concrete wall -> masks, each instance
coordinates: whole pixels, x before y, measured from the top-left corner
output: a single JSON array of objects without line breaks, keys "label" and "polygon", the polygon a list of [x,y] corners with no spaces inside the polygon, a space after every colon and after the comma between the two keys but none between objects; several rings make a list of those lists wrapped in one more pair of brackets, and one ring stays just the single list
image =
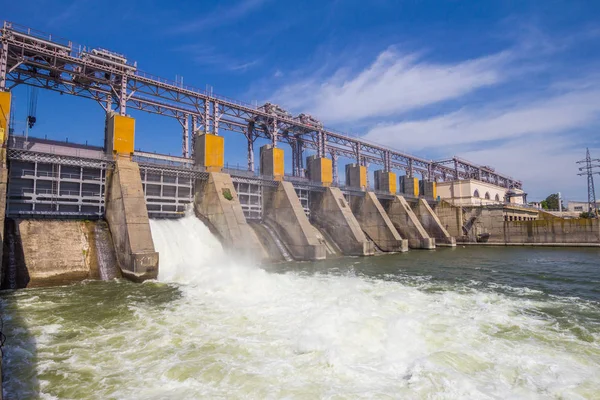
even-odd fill
[{"label": "concrete wall", "polygon": [[458,238],[463,236],[462,225],[463,227],[463,214],[462,207],[455,206],[443,200],[436,205],[434,210],[443,228],[448,232],[451,237]]},{"label": "concrete wall", "polygon": [[509,222],[503,221],[504,237],[492,235],[489,242],[495,243],[522,244],[593,244],[600,245],[600,224],[598,219],[566,219],[558,217],[545,213],[541,213],[540,219],[531,221],[515,221]]},{"label": "concrete wall", "polygon": [[238,250],[247,255],[262,259],[267,259],[268,255],[260,243],[254,231],[247,223],[237,194],[229,174],[217,172],[210,172],[208,180],[197,180],[194,204],[196,215],[209,225],[212,231],[220,237],[227,248]]},{"label": "concrete wall", "polygon": [[373,192],[366,192],[364,196],[351,196],[350,199],[351,208],[362,229],[366,234],[375,244],[379,248],[383,251],[390,252],[401,252],[408,251],[408,240],[402,238],[386,213],[383,207]]},{"label": "concrete wall", "polygon": [[384,201],[385,209],[391,221],[403,238],[408,238],[409,248],[421,249],[435,249],[435,240],[430,237],[409,205],[406,201],[403,196],[395,196],[393,200],[388,200]]},{"label": "concrete wall", "polygon": [[[462,233],[456,237],[458,241],[474,241],[479,235],[490,234],[486,243],[515,245],[524,244],[537,245],[600,245],[600,233],[597,219],[565,219],[542,211],[512,206],[462,207],[453,206],[446,202],[442,202],[436,208],[436,212],[442,224],[451,234],[459,229]],[[468,227],[468,236],[464,236],[462,229],[463,224]],[[474,221],[470,227],[468,221]]]},{"label": "concrete wall", "polygon": [[425,229],[430,237],[435,239],[436,246],[456,246],[456,241],[455,237],[451,236],[443,225],[438,217],[429,205],[427,201],[423,199],[419,199],[413,210],[417,216],[421,224]]},{"label": "concrete wall", "polygon": [[106,211],[106,217],[111,231],[119,265],[123,276],[135,281],[142,281],[148,279],[155,279],[158,274],[158,254],[155,250],[150,229],[145,199],[143,191],[139,168],[137,164],[127,159],[117,159],[114,171],[107,176]]},{"label": "concrete wall", "polygon": [[323,192],[312,192],[310,201],[311,213],[311,222],[326,232],[345,255],[372,255],[374,252],[373,245],[366,237],[339,188],[333,188],[329,187]]},{"label": "concrete wall", "polygon": [[[8,253],[4,263],[4,271],[8,278],[4,288],[10,288],[9,281],[14,280],[17,288],[30,287],[40,287],[62,285],[81,281],[85,279],[100,279],[99,262],[99,257],[111,257],[111,254],[98,255],[97,250],[97,241],[103,239],[97,237],[98,225],[106,226],[105,221],[34,220],[11,220],[7,226],[9,235],[14,239],[12,243],[7,243]],[[112,247],[107,250],[113,252]]]},{"label": "concrete wall", "polygon": [[299,200],[292,183],[281,181],[276,188],[268,187],[264,187],[263,198],[263,216],[264,222],[272,228],[283,242],[294,259],[299,260],[318,260],[326,258],[326,249],[324,240],[320,234],[310,223]]}]

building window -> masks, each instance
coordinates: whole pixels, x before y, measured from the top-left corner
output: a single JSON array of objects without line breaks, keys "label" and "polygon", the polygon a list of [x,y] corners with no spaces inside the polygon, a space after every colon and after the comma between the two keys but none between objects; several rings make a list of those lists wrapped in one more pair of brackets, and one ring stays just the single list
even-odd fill
[{"label": "building window", "polygon": [[583,211],[583,206],[576,206],[575,208],[574,206],[574,211]]},{"label": "building window", "polygon": [[474,192],[474,197],[479,198],[480,196],[479,191],[476,189]]},{"label": "building window", "polygon": [[490,200],[490,196],[489,192],[486,192],[485,194],[485,198],[486,200]]},{"label": "building window", "polygon": [[495,197],[495,201],[499,202],[500,200],[500,198],[498,194],[496,194]]}]

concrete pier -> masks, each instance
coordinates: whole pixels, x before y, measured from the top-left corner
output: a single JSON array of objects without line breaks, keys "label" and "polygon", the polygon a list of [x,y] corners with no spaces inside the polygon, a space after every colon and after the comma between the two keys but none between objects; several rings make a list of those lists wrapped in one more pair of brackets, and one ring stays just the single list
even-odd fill
[{"label": "concrete pier", "polygon": [[273,145],[269,144],[261,147],[260,150],[260,171],[261,175],[273,177],[274,180],[282,180],[284,176],[284,149],[275,148]]},{"label": "concrete pier", "polygon": [[138,164],[124,158],[116,159],[114,173],[107,175],[106,209],[106,218],[111,232],[119,266],[124,277],[136,281],[142,281],[148,279],[155,279],[158,274],[158,266],[159,256],[155,249],[149,224],[146,204]]},{"label": "concrete pier", "polygon": [[436,182],[432,181],[423,180],[419,182],[419,191],[423,196],[436,199],[437,195],[437,189]]},{"label": "concrete pier", "polygon": [[394,226],[403,237],[408,239],[409,247],[417,249],[435,249],[435,239],[431,238],[421,224],[419,220],[403,196],[396,195],[394,199],[385,201],[385,208],[388,215]]},{"label": "concrete pier", "polygon": [[352,210],[362,229],[370,239],[374,242],[377,247],[386,252],[403,252],[408,251],[408,240],[402,238],[386,213],[383,207],[373,192],[366,192],[364,197],[358,196],[352,196],[350,200]]},{"label": "concrete pier", "polygon": [[277,187],[265,187],[263,194],[263,221],[272,228],[280,239],[285,245],[293,258],[297,260],[320,260],[326,258],[326,245],[321,235],[310,223],[299,200],[292,183],[281,181]]},{"label": "concrete pier", "polygon": [[392,172],[388,172],[381,170],[377,170],[374,174],[375,186],[375,190],[386,192],[392,194],[396,194],[397,192],[396,174]]},{"label": "concrete pier", "polygon": [[357,255],[361,256],[374,254],[373,244],[368,240],[352,211],[339,188],[329,187],[323,192],[315,192],[311,193],[311,222],[327,233],[345,255]]},{"label": "concrete pier", "polygon": [[346,185],[357,189],[366,190],[367,184],[367,172],[366,167],[356,164],[347,164],[345,168],[345,175]]},{"label": "concrete pier", "polygon": [[[10,92],[0,91],[0,243],[4,243],[4,233],[6,206],[8,175],[6,146],[10,124],[9,124],[11,104],[12,97]],[[0,260],[2,260],[4,246],[0,246]],[[2,284],[3,274],[0,273],[0,285]]]},{"label": "concrete pier", "polygon": [[436,246],[443,246],[456,247],[456,238],[451,236],[444,227],[436,214],[429,205],[425,199],[419,199],[416,206],[413,209],[419,220],[429,235],[431,237],[435,239]]},{"label": "concrete pier", "polygon": [[196,215],[206,222],[214,233],[220,236],[225,246],[231,249],[238,249],[245,253],[264,260],[267,255],[251,227],[247,223],[230,175],[225,173],[217,172],[210,172],[208,180],[197,180],[194,204]]},{"label": "concrete pier", "polygon": [[417,178],[413,178],[408,176],[401,176],[399,182],[400,180],[400,192],[408,196],[413,197],[419,197],[419,182]]},{"label": "concrete pier", "polygon": [[330,186],[333,181],[333,175],[332,160],[324,157],[316,157],[312,156],[307,158],[308,173],[310,180],[323,186]]}]

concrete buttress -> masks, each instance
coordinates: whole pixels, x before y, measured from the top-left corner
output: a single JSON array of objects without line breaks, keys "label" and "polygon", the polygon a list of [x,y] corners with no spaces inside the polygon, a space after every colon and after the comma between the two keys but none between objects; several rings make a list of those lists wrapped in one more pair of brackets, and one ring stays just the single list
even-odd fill
[{"label": "concrete buttress", "polygon": [[333,187],[327,187],[324,192],[312,192],[310,201],[311,213],[311,222],[326,232],[335,242],[342,252],[346,255],[370,255],[374,254],[373,244],[368,240],[339,188]]},{"label": "concrete buttress", "polygon": [[272,228],[284,243],[293,258],[297,260],[320,260],[326,258],[326,247],[325,242],[320,233],[310,223],[307,217],[291,182],[280,181],[277,187],[265,187],[263,197],[263,221]]},{"label": "concrete buttress", "polygon": [[391,252],[401,252],[408,251],[408,240],[403,239],[386,213],[382,205],[373,192],[366,192],[363,197],[357,196],[352,196],[350,200],[352,210],[362,229],[366,234],[382,251]]},{"label": "concrete buttress", "polygon": [[158,274],[158,254],[155,250],[149,223],[145,199],[138,164],[125,158],[117,158],[114,170],[107,178],[106,209],[106,218],[111,232],[119,266],[124,277],[136,281],[142,281],[148,279],[155,279]]},{"label": "concrete buttress", "polygon": [[435,240],[430,237],[419,221],[419,220],[403,196],[396,195],[393,200],[386,201],[386,210],[389,217],[393,224],[403,237],[408,239],[409,248],[435,249]]},{"label": "concrete buttress", "polygon": [[422,225],[430,236],[434,238],[437,246],[448,246],[452,247],[456,246],[456,238],[451,236],[444,227],[436,214],[429,205],[425,199],[419,199],[414,211]]},{"label": "concrete buttress", "polygon": [[210,172],[208,180],[197,180],[194,204],[196,214],[207,223],[211,229],[220,236],[225,246],[231,249],[239,249],[245,254],[261,259],[267,259],[266,252],[260,243],[254,231],[247,222],[230,175],[226,173],[216,172]]}]

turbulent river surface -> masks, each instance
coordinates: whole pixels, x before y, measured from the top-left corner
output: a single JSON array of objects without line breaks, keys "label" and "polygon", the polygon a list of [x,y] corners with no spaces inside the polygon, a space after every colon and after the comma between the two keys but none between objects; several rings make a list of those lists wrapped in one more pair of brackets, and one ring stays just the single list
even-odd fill
[{"label": "turbulent river surface", "polygon": [[441,399],[600,398],[600,249],[519,248],[455,248],[362,258],[343,258],[315,263],[286,263],[261,267],[227,255],[202,223],[191,217],[176,221],[151,221],[154,240],[161,259],[159,280],[137,285],[126,281],[88,282],[64,287],[24,290],[2,294],[1,308],[7,340],[4,347],[4,393],[7,399],[352,399],[437,398]]}]

